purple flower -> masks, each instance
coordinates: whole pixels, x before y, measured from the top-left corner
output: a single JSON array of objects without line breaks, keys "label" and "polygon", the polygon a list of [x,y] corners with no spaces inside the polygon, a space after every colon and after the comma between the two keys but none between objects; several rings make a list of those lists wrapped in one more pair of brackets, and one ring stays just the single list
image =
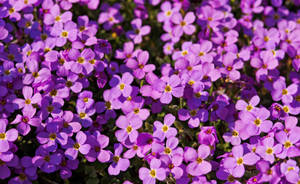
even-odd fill
[{"label": "purple flower", "polygon": [[193,12],[189,12],[185,15],[184,19],[181,14],[176,12],[176,13],[173,14],[171,19],[174,24],[176,24],[176,26],[174,28],[174,35],[181,37],[183,34],[184,33],[188,35],[190,35],[194,33],[196,29],[194,25],[192,25],[196,18]]},{"label": "purple flower", "polygon": [[71,139],[70,138],[67,144],[67,148],[68,147],[65,152],[66,157],[70,159],[71,160],[75,160],[77,157],[79,152],[84,155],[88,153],[90,149],[91,146],[88,144],[86,144],[87,139],[87,135],[84,132],[80,131],[76,134],[76,142],[75,142]]},{"label": "purple flower", "polygon": [[177,75],[173,75],[170,77],[164,78],[156,80],[154,88],[160,92],[162,92],[162,94],[160,98],[161,103],[168,104],[172,101],[172,95],[178,98],[182,97],[184,88],[180,85],[180,79]]},{"label": "purple flower", "polygon": [[34,111],[25,111],[23,114],[23,115],[18,114],[14,120],[14,121],[11,122],[11,124],[18,124],[17,129],[20,134],[24,136],[28,134],[30,132],[31,128],[31,126],[38,127],[40,126],[41,122],[40,118],[34,117]]},{"label": "purple flower", "polygon": [[68,136],[65,132],[59,132],[59,124],[54,121],[49,121],[46,126],[45,131],[42,131],[37,134],[37,138],[40,144],[42,144],[45,149],[50,151],[52,152],[56,151],[57,147],[57,143],[61,144],[63,146],[67,144]]},{"label": "purple flower", "polygon": [[78,95],[78,99],[76,105],[77,103],[78,108],[87,108],[87,109],[91,108],[94,103],[94,101],[92,97],[93,97],[93,93],[89,91],[84,91],[82,92]]},{"label": "purple flower", "polygon": [[285,162],[282,162],[280,165],[280,170],[281,172],[286,178],[289,182],[294,182],[296,177],[298,180],[299,176],[299,168],[297,162],[294,160],[290,159]]},{"label": "purple flower", "polygon": [[246,131],[249,136],[255,135],[259,135],[261,132],[265,132],[266,133],[272,128],[273,124],[270,120],[268,120],[266,119],[270,116],[270,112],[267,109],[262,107],[263,108],[260,108],[255,112],[250,113],[252,112],[243,111],[240,115],[241,120],[248,126],[242,131]]},{"label": "purple flower", "polygon": [[64,24],[55,24],[51,31],[51,35],[55,37],[56,37],[56,46],[61,47],[65,45],[67,41],[67,40],[71,41],[71,42],[76,40],[77,36],[77,27],[75,23],[71,21],[69,21]]},{"label": "purple flower", "polygon": [[154,123],[153,137],[155,137],[161,140],[162,141],[166,138],[175,137],[177,133],[177,132],[176,128],[171,127],[175,120],[175,116],[174,116],[171,114],[166,114],[164,118],[164,124],[160,123],[162,122],[156,121]]},{"label": "purple flower", "polygon": [[260,100],[259,96],[256,95],[252,97],[249,101],[249,103],[248,103],[241,99],[242,100],[238,100],[235,106],[237,110],[243,111],[247,111],[252,112],[250,111],[258,109],[254,106],[257,106],[259,104]]},{"label": "purple flower", "polygon": [[278,144],[275,145],[274,142],[274,138],[272,137],[266,137],[262,142],[262,144],[257,147],[256,152],[257,153],[265,160],[270,162],[272,164],[274,161],[274,154],[276,155],[282,151],[282,145]]},{"label": "purple flower", "polygon": [[58,165],[61,163],[62,155],[63,154],[57,153],[56,152],[51,154],[50,153],[50,152],[46,150],[41,147],[39,147],[36,151],[36,157],[35,155],[32,159],[32,163],[35,164],[33,165],[40,168],[43,172],[50,173],[54,172],[58,169]]},{"label": "purple flower", "polygon": [[150,33],[151,29],[151,27],[147,25],[143,26],[142,25],[142,20],[140,19],[135,19],[131,21],[131,26],[132,24],[133,29],[132,31],[128,31],[126,34],[128,38],[132,39],[135,44],[141,43],[142,41],[142,37]]},{"label": "purple flower", "polygon": [[137,57],[137,61],[135,60],[128,60],[126,64],[128,67],[134,70],[133,72],[134,76],[138,79],[140,79],[144,78],[146,73],[151,72],[154,70],[155,70],[155,65],[151,64],[147,64],[147,62],[149,58],[149,53],[146,51],[142,51],[138,53]]},{"label": "purple flower", "polygon": [[15,101],[19,106],[20,110],[22,107],[23,111],[23,114],[28,113],[25,111],[32,112],[33,112],[33,116],[35,114],[36,110],[32,105],[33,104],[40,104],[41,102],[42,97],[40,93],[33,93],[33,89],[32,88],[28,86],[24,86],[22,90],[24,98],[25,99],[16,99]]},{"label": "purple flower", "polygon": [[274,90],[272,92],[272,97],[274,101],[277,101],[282,100],[283,103],[288,104],[292,102],[293,100],[293,96],[297,91],[297,84],[292,84],[287,87],[286,88],[286,84],[284,80],[279,79],[273,83],[273,86]]},{"label": "purple flower", "polygon": [[299,131],[292,131],[288,134],[287,135],[286,131],[280,131],[275,134],[276,140],[283,146],[282,152],[277,155],[278,157],[283,159],[287,157],[296,157],[300,155],[300,151],[295,144],[296,144],[299,142],[300,138]]},{"label": "purple flower", "polygon": [[10,148],[11,147],[9,143],[12,142],[14,142],[18,137],[18,132],[17,130],[13,128],[6,131],[7,127],[7,125],[5,121],[0,121],[0,146],[1,150],[0,153],[5,152],[7,152]]},{"label": "purple flower", "polygon": [[204,160],[205,159],[210,155],[210,147],[206,145],[201,145],[198,147],[198,151],[197,151],[192,148],[187,147],[185,150],[184,157],[186,161],[190,161],[191,163],[187,166],[186,171],[190,174],[194,176],[198,176],[207,174],[208,173],[212,170],[212,166],[211,165],[208,161]]},{"label": "purple flower", "polygon": [[121,78],[117,75],[116,75],[111,79],[109,83],[112,88],[112,93],[115,98],[118,98],[121,94],[125,97],[131,96],[130,95],[132,91],[132,86],[130,85],[133,81],[133,76],[129,73],[127,72],[122,75],[122,78]]},{"label": "purple flower", "polygon": [[115,144],[114,147],[114,151],[115,149],[114,155],[112,157],[112,163],[109,167],[108,169],[108,173],[111,175],[117,175],[121,172],[119,171],[126,171],[128,168],[130,164],[129,160],[121,157],[121,154],[123,150],[123,146],[120,144]]},{"label": "purple flower", "polygon": [[224,167],[226,168],[233,169],[233,176],[235,177],[239,177],[239,178],[243,176],[245,171],[244,164],[247,165],[254,165],[259,159],[259,157],[255,154],[251,152],[249,153],[244,154],[244,150],[242,145],[238,145],[233,147],[232,152],[233,156],[232,157],[228,157],[224,159]]},{"label": "purple flower", "polygon": [[161,181],[165,180],[166,176],[166,172],[165,169],[160,167],[161,165],[161,161],[155,158],[153,158],[150,162],[150,169],[143,167],[142,166],[139,170],[139,177],[142,181],[143,179],[143,184],[154,184],[156,183],[156,179],[160,181]]},{"label": "purple flower", "polygon": [[274,57],[272,52],[270,51],[264,51],[260,53],[260,58],[262,59],[256,58],[258,57],[253,57],[251,60],[251,66],[258,69],[256,73],[256,77],[257,81],[258,81],[265,78],[268,74],[268,70],[272,70],[276,68],[278,65],[278,60],[275,58]]},{"label": "purple flower", "polygon": [[72,20],[72,13],[69,11],[63,12],[65,13],[60,13],[60,8],[58,4],[55,4],[50,10],[50,12],[44,15],[44,23],[47,25],[57,24],[59,23],[63,24],[67,22]]},{"label": "purple flower", "polygon": [[121,116],[117,119],[116,123],[117,127],[121,128],[121,130],[117,130],[115,133],[115,135],[118,140],[118,141],[122,142],[126,141],[127,138],[129,138],[129,141],[133,143],[134,142],[135,142],[138,136],[138,132],[137,129],[141,128],[141,127],[143,124],[142,120],[136,117],[129,118],[125,116]]},{"label": "purple flower", "polygon": [[88,154],[85,155],[88,161],[93,162],[97,159],[99,160],[97,161],[104,163],[104,162],[108,162],[110,159],[110,155],[111,155],[110,151],[103,149],[107,147],[109,143],[109,138],[106,136],[99,133],[101,132],[97,131],[94,134],[89,137],[88,142],[91,146],[91,148]]},{"label": "purple flower", "polygon": [[229,52],[224,56],[223,61],[223,63],[225,67],[223,68],[222,68],[221,72],[229,76],[230,79],[234,81],[240,79],[240,72],[237,70],[243,68],[243,62],[241,61],[236,61],[235,63],[236,55],[231,52]]}]

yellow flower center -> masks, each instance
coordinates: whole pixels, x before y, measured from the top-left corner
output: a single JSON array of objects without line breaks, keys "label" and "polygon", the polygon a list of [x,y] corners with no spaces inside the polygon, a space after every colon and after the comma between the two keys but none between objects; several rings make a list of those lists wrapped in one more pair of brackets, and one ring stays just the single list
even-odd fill
[{"label": "yellow flower center", "polygon": [[282,91],[282,95],[287,95],[288,93],[287,89],[283,89]]},{"label": "yellow flower center", "polygon": [[135,108],[134,111],[135,114],[138,114],[140,110],[139,108]]},{"label": "yellow flower center", "polygon": [[44,160],[47,162],[51,161],[50,160],[50,155],[49,157],[48,155],[44,157]]},{"label": "yellow flower center", "polygon": [[67,38],[68,36],[68,32],[67,31],[63,31],[61,34],[62,37]]},{"label": "yellow flower center", "polygon": [[164,14],[169,17],[170,15],[171,17],[172,12],[169,10]]},{"label": "yellow flower center", "polygon": [[73,86],[73,83],[71,81],[67,81],[66,84],[67,87],[69,88]]},{"label": "yellow flower center", "polygon": [[39,73],[37,72],[33,72],[32,74],[34,78],[37,78],[39,75]]},{"label": "yellow flower center", "polygon": [[250,111],[254,108],[250,105],[249,105],[246,107],[247,111]]},{"label": "yellow flower center", "polygon": [[4,140],[6,138],[6,134],[4,133],[0,133],[0,140]]},{"label": "yellow flower center", "polygon": [[182,56],[184,56],[188,54],[188,52],[189,51],[185,50],[183,51],[182,52]]},{"label": "yellow flower center", "polygon": [[182,27],[186,25],[186,22],[184,21],[183,20],[180,24]]},{"label": "yellow flower center", "polygon": [[169,128],[167,125],[163,125],[162,127],[162,131],[165,132],[167,132]]},{"label": "yellow flower center", "polygon": [[257,126],[260,126],[261,124],[261,120],[258,118],[254,120],[254,124]]},{"label": "yellow flower center", "polygon": [[106,109],[109,109],[110,111],[111,107],[111,103],[108,101],[104,103],[106,104],[105,105]]},{"label": "yellow flower center", "polygon": [[204,56],[205,53],[203,52],[199,52],[198,56]]},{"label": "yellow flower center", "polygon": [[123,84],[122,82],[119,86],[120,90],[124,90],[125,86],[124,82]]},{"label": "yellow flower center", "polygon": [[80,144],[76,142],[73,146],[74,149],[78,150],[80,148]]},{"label": "yellow flower center", "polygon": [[84,97],[86,98],[83,98],[83,100],[86,104],[88,101],[88,97]]},{"label": "yellow flower center", "polygon": [[191,80],[187,83],[191,86],[196,82],[192,80]]},{"label": "yellow flower center", "polygon": [[288,113],[289,111],[289,110],[288,106],[285,106],[282,108],[284,112]]},{"label": "yellow flower center", "polygon": [[86,60],[82,57],[78,57],[77,62],[81,64],[83,64],[85,61]]},{"label": "yellow flower center", "polygon": [[271,148],[267,148],[266,153],[269,154],[273,154],[273,149]]},{"label": "yellow flower center", "polygon": [[172,91],[172,87],[169,85],[168,84],[165,88],[165,92],[171,92]]},{"label": "yellow flower center", "polygon": [[86,114],[87,113],[81,112],[79,115],[79,116],[81,119],[85,118]]},{"label": "yellow flower center", "polygon": [[268,42],[269,41],[269,37],[267,36],[265,36],[264,39],[265,42]]},{"label": "yellow flower center", "polygon": [[57,91],[58,90],[55,89],[51,90],[50,95],[51,96],[56,96],[57,95]]},{"label": "yellow flower center", "polygon": [[235,129],[234,131],[233,129],[232,136],[238,136],[239,135],[237,131]]},{"label": "yellow flower center", "polygon": [[167,147],[168,148],[165,148],[164,152],[167,154],[169,154],[173,151],[171,149]]},{"label": "yellow flower center", "polygon": [[49,139],[53,141],[54,140],[55,140],[57,136],[56,135],[55,133],[51,133],[49,136]]},{"label": "yellow flower center", "polygon": [[151,171],[150,169],[149,175],[154,178],[156,177],[156,170],[152,169]]},{"label": "yellow flower center", "polygon": [[291,147],[292,145],[293,144],[289,141],[287,141],[284,143],[284,147],[287,148]]},{"label": "yellow flower center", "polygon": [[198,157],[196,161],[197,161],[198,164],[201,164],[203,160],[202,158]]},{"label": "yellow flower center", "polygon": [[114,156],[113,159],[113,160],[116,164],[119,160],[121,158],[118,156]]},{"label": "yellow flower center", "polygon": [[132,129],[133,128],[129,125],[126,129],[127,133],[131,133]]},{"label": "yellow flower center", "polygon": [[9,14],[11,14],[15,12],[15,9],[14,8],[10,8],[9,10]]},{"label": "yellow flower center", "polygon": [[55,19],[56,23],[57,22],[61,20],[61,17],[60,16],[56,16]]},{"label": "yellow flower center", "polygon": [[243,158],[241,157],[237,159],[237,163],[238,165],[242,165],[243,163]]}]

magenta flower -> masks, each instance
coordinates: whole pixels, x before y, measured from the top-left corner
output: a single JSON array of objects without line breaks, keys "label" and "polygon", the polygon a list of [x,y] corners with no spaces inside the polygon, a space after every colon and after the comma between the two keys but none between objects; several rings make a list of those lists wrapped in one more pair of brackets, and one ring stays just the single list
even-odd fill
[{"label": "magenta flower", "polygon": [[208,173],[212,170],[212,166],[211,165],[208,161],[204,160],[205,159],[210,155],[210,150],[209,146],[203,144],[198,147],[198,151],[195,150],[195,149],[187,147],[185,150],[184,157],[186,161],[190,161],[191,163],[187,166],[186,171],[193,176],[197,176],[204,175]]},{"label": "magenta flower", "polygon": [[6,131],[7,127],[7,125],[5,121],[0,121],[0,149],[1,149],[0,153],[5,152],[7,152],[11,147],[12,146],[8,143],[14,142],[18,137],[18,132],[17,130],[13,128]]},{"label": "magenta flower", "polygon": [[161,161],[155,158],[153,158],[150,162],[150,169],[143,167],[142,166],[139,170],[139,177],[142,181],[143,179],[143,184],[154,184],[156,183],[156,179],[160,181],[161,181],[165,180],[166,176],[166,172],[165,169],[160,167],[161,165]]},{"label": "magenta flower", "polygon": [[224,167],[229,169],[233,169],[233,176],[236,177],[241,177],[244,175],[245,169],[244,165],[254,165],[260,158],[256,154],[251,152],[249,153],[244,154],[244,150],[242,145],[237,145],[239,146],[234,146],[232,150],[233,157],[228,157],[224,159]]}]

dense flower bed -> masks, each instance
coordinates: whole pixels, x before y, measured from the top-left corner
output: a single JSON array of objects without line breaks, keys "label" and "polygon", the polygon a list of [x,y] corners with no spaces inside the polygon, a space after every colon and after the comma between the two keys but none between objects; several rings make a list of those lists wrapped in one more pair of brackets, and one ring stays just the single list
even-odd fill
[{"label": "dense flower bed", "polygon": [[236,183],[300,183],[299,167],[300,163],[300,127],[298,123],[300,110],[300,21],[299,0],[208,0],[204,1],[190,0],[122,0],[21,0],[0,0],[0,183],[18,184],[39,183],[127,183],[191,183],[195,184]]}]

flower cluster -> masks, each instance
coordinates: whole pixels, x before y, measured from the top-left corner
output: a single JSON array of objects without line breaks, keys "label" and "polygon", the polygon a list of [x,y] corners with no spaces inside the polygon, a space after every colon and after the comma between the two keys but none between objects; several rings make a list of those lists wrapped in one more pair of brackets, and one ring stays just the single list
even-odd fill
[{"label": "flower cluster", "polygon": [[91,183],[138,183],[153,184],[157,182],[205,184],[228,183],[272,183],[300,183],[300,127],[298,123],[300,111],[300,15],[298,0],[243,0],[239,1],[217,0],[194,1],[190,0],[138,0],[117,2],[113,0],[102,1],[96,0],[0,0],[0,183],[17,184],[39,182],[44,183],[49,180],[75,182],[87,180]]}]

